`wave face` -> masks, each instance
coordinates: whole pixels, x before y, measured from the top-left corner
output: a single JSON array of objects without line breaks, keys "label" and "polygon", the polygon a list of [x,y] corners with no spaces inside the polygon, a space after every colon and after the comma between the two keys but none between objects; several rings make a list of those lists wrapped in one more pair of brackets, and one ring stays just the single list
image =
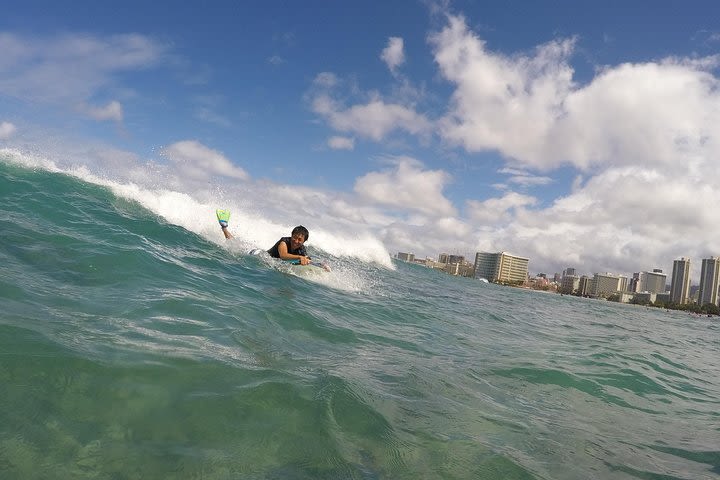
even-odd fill
[{"label": "wave face", "polygon": [[[243,253],[271,238],[269,233],[240,233],[238,242],[224,242],[212,214],[212,201],[162,189],[138,189],[132,185],[39,164],[5,152],[0,167],[0,478],[154,478],[161,479],[293,478],[483,479],[558,478],[715,478],[720,475],[720,323],[717,319],[519,290],[449,276],[417,266],[387,262],[375,246],[354,249],[358,255],[330,254],[342,233],[320,235],[312,253],[332,263],[332,274],[303,277],[271,260]],[[251,220],[238,208],[236,219]]]}]

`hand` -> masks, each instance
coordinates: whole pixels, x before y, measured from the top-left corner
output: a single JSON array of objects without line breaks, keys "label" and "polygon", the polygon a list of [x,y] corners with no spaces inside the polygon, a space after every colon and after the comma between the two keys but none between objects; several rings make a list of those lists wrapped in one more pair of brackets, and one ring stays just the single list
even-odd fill
[{"label": "hand", "polygon": [[309,265],[311,262],[310,258],[309,258],[306,256],[301,256],[299,257],[300,263],[300,265]]}]

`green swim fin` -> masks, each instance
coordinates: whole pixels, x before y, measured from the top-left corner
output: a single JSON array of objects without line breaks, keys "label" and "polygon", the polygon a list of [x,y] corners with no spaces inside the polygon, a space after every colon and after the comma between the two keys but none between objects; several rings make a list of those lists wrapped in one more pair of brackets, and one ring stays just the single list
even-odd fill
[{"label": "green swim fin", "polygon": [[219,223],[222,228],[226,228],[230,219],[230,214],[231,216],[230,210],[218,209],[216,211],[216,215]]}]

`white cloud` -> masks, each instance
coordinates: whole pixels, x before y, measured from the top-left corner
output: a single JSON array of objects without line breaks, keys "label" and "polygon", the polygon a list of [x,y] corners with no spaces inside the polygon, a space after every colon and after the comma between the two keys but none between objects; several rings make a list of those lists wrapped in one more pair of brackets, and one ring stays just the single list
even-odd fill
[{"label": "white cloud", "polygon": [[713,33],[709,35],[708,40],[708,41],[713,42],[720,42],[720,33]]},{"label": "white cloud", "polygon": [[386,100],[376,91],[364,93],[351,81],[343,83],[351,97],[363,97],[353,105],[347,106],[348,101],[337,92],[343,82],[332,72],[322,72],[315,77],[312,88],[306,97],[312,111],[322,117],[336,131],[352,134],[378,142],[383,140],[394,131],[404,131],[410,134],[426,137],[433,131],[433,123],[424,115],[417,112],[412,101],[420,95],[416,89],[409,85],[407,81],[403,81],[395,99]]},{"label": "white cloud", "polygon": [[14,124],[6,121],[0,122],[0,140],[6,140],[10,138],[17,130]]},{"label": "white cloud", "polygon": [[329,138],[327,143],[330,148],[336,150],[354,150],[354,139],[352,138],[338,136],[334,136]]},{"label": "white cloud", "polygon": [[451,178],[447,173],[441,170],[424,170],[422,164],[416,160],[408,157],[399,157],[392,160],[395,168],[379,172],[371,172],[357,179],[354,188],[355,192],[364,198],[377,204],[408,211],[417,211],[430,216],[450,216],[455,215],[456,211],[451,202],[443,196],[442,190]]},{"label": "white cloud", "polygon": [[507,180],[511,183],[518,184],[523,186],[546,185],[553,182],[552,178],[545,176],[541,176],[535,175],[525,170],[509,168],[505,168],[498,170],[498,173],[508,174],[511,177]]},{"label": "white cloud", "polygon": [[706,70],[718,65],[718,56],[695,59],[670,58],[658,63],[626,64],[605,68],[586,86],[575,85],[569,59],[574,49],[575,39],[553,41],[538,47],[532,55],[507,56],[488,51],[485,42],[468,29],[463,18],[450,16],[447,26],[430,38],[436,61],[443,76],[455,86],[449,111],[439,122],[440,133],[445,140],[470,152],[494,150],[528,168],[551,169],[567,164],[582,169],[627,165],[664,166],[668,168],[694,169],[720,157],[720,144],[715,140],[720,134],[720,92],[717,79]]},{"label": "white cloud", "polygon": [[175,143],[163,148],[162,153],[176,165],[181,172],[181,175],[196,180],[207,180],[217,175],[246,180],[249,178],[247,173],[241,168],[235,166],[221,153],[215,150],[211,149],[196,141],[188,140]]},{"label": "white cloud", "polygon": [[317,75],[313,81],[313,84],[319,87],[328,88],[335,87],[338,83],[338,78],[334,73],[330,72],[322,72]]},{"label": "white cloud", "polygon": [[504,223],[511,219],[512,211],[516,209],[533,206],[537,203],[537,199],[533,197],[515,192],[507,192],[504,196],[497,198],[491,198],[483,201],[471,200],[467,200],[467,216],[474,221],[484,226],[488,224],[499,224]]},{"label": "white cloud", "polygon": [[31,37],[4,33],[0,35],[0,49],[3,53],[0,57],[0,94],[35,101],[81,103],[92,97],[98,90],[113,84],[113,75],[122,72],[153,67],[162,60],[167,50],[166,46],[148,37],[137,34],[114,35],[105,37],[79,34],[64,34],[41,37]]},{"label": "white cloud", "polygon": [[515,218],[513,231],[507,233],[505,241],[512,242],[513,235],[520,235],[527,251],[538,264],[551,265],[568,252],[574,255],[578,264],[589,272],[610,271],[626,273],[661,266],[669,269],[674,258],[684,255],[698,259],[720,254],[720,244],[716,240],[720,235],[720,228],[712,210],[706,207],[720,203],[720,192],[702,178],[678,177],[668,173],[636,167],[621,167],[609,169],[587,181],[585,186],[564,198],[557,199],[551,207]]},{"label": "white cloud", "polygon": [[404,42],[402,38],[398,37],[390,37],[387,46],[381,53],[380,57],[386,64],[391,72],[391,73],[396,74],[397,68],[404,63],[405,59],[404,50]]},{"label": "white cloud", "polygon": [[433,230],[441,234],[442,236],[443,242],[447,242],[447,238],[463,239],[467,238],[467,235],[471,234],[471,226],[461,219],[454,217],[444,217],[432,222]]},{"label": "white cloud", "polygon": [[558,116],[562,115],[562,103],[572,86],[572,70],[566,61],[573,48],[573,40],[552,42],[538,48],[533,57],[526,56],[506,57],[488,52],[483,41],[470,31],[461,17],[450,17],[448,26],[430,37],[436,61],[443,76],[456,86],[448,113],[439,123],[441,135],[449,142],[461,145],[468,151],[499,150],[509,156],[526,162],[537,150]]},{"label": "white cloud", "polygon": [[328,95],[322,94],[314,98],[312,104],[313,111],[325,117],[333,128],[341,132],[354,133],[360,136],[377,141],[383,140],[387,135],[396,130],[403,130],[411,134],[425,135],[431,131],[432,124],[426,117],[403,105],[392,103],[387,103],[379,98],[374,98],[365,104],[359,104],[345,109]]},{"label": "white cloud", "polygon": [[97,107],[86,105],[81,108],[82,111],[92,118],[99,121],[111,120],[121,124],[123,120],[123,106],[117,101],[111,101],[106,105],[101,107]]},{"label": "white cloud", "polygon": [[281,65],[285,63],[285,61],[281,56],[277,55],[273,55],[266,60],[272,65],[277,66]]}]

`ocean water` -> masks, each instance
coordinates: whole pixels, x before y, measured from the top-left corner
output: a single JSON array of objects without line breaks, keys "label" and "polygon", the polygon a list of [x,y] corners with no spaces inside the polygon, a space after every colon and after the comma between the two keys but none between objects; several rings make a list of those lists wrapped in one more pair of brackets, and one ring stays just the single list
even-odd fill
[{"label": "ocean water", "polygon": [[310,252],[332,265],[332,273],[307,275],[265,258],[243,254],[262,233],[243,233],[237,241],[225,243],[212,216],[213,202],[190,195],[142,188],[37,161],[16,152],[0,151],[0,479],[720,479],[720,323],[719,319],[496,286],[384,259],[376,251],[345,255],[319,248],[333,243],[333,232],[325,232]]}]

